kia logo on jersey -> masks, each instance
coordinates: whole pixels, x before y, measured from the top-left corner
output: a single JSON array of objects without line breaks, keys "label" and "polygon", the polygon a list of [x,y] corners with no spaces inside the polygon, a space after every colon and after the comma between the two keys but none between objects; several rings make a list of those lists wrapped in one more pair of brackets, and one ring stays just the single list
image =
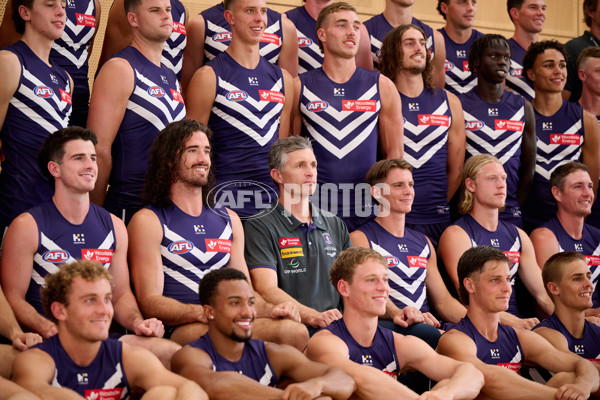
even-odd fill
[{"label": "kia logo on jersey", "polygon": [[164,90],[160,87],[158,86],[154,86],[147,89],[148,94],[154,97],[163,97],[165,94]]},{"label": "kia logo on jersey", "polygon": [[54,92],[53,89],[46,86],[38,86],[34,88],[34,92],[36,96],[44,98],[48,98],[53,96]]},{"label": "kia logo on jersey", "polygon": [[248,94],[245,91],[241,90],[233,90],[235,91],[231,91],[226,94],[226,99],[230,101],[242,101],[248,98]]}]

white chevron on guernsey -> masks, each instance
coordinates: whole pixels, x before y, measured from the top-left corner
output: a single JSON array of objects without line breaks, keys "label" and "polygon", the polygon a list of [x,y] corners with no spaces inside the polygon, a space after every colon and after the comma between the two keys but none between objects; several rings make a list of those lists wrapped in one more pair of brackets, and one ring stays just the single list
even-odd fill
[{"label": "white chevron on guernsey", "polygon": [[[331,106],[320,112],[321,113],[325,113],[333,118],[338,122],[343,121],[346,117],[360,115],[355,119],[357,119],[364,115],[368,118],[370,114],[366,112],[359,113],[352,111],[337,110]],[[354,100],[369,100],[377,95],[378,85],[376,83],[357,99],[351,99]],[[322,100],[305,86],[303,88],[303,95],[310,101],[320,101]],[[322,122],[328,123],[318,115],[319,113],[309,112],[304,105],[300,104],[304,111],[313,118],[317,119],[319,124]],[[380,110],[380,102],[377,101],[376,113]],[[339,138],[345,137],[347,135],[341,135]]]},{"label": "white chevron on guernsey", "polygon": [[513,358],[510,362],[511,363],[521,363],[522,359],[522,356],[518,346],[517,347],[517,352]]},{"label": "white chevron on guernsey", "polygon": [[[448,127],[440,126],[431,132],[426,139],[416,143],[405,134],[404,139],[405,149],[404,159],[416,168],[420,168],[432,158],[447,142],[448,138],[447,131]],[[417,158],[405,150],[406,149],[420,149],[429,143],[435,141],[435,145],[431,146],[421,157]],[[441,140],[437,140],[437,139],[441,138]]]},{"label": "white chevron on guernsey", "polygon": [[446,76],[445,81],[446,85],[450,86],[455,90],[460,93],[463,94],[470,92],[477,84],[478,83],[478,79],[476,78],[465,85],[463,86],[454,80],[453,78],[446,74]]},{"label": "white chevron on guernsey", "polygon": [[[299,48],[298,51],[299,58],[304,61],[308,64],[315,69],[321,67],[321,61],[317,60],[312,56],[308,52],[302,48]],[[319,47],[317,43],[313,41],[310,45],[306,47],[316,54],[320,55],[322,59],[324,56]],[[296,29],[297,37],[300,38],[308,38],[309,36],[300,31],[301,30]],[[299,64],[299,73],[303,73],[308,71]]]},{"label": "white chevron on guernsey", "polygon": [[[272,121],[269,129],[266,134],[262,136],[252,128],[238,120],[238,119],[229,115],[225,113],[221,110],[213,107],[212,112],[219,117],[228,123],[239,131],[244,133],[250,137],[258,143],[262,147],[269,143],[273,136],[278,133],[279,125],[279,117],[274,121]],[[275,108],[268,113],[265,117],[270,116],[278,111]]]},{"label": "white chevron on guernsey", "polygon": [[[479,131],[483,132],[489,137],[496,140],[508,130],[495,129],[486,125],[484,125]],[[524,115],[524,107],[520,107],[515,114],[511,117],[506,119],[510,120],[520,121]],[[463,110],[465,121],[474,120],[479,120],[468,112]],[[516,131],[514,132],[523,132],[521,131]]]},{"label": "white chevron on guernsey", "polygon": [[311,126],[305,124],[309,132],[313,138],[332,154],[339,159],[343,158],[361,144],[366,139],[370,136],[376,125],[379,120],[374,120],[351,141],[341,148],[339,148],[330,142]]},{"label": "white chevron on guernsey", "polygon": [[[517,77],[513,76],[509,74],[506,76],[506,80],[513,84],[533,98],[535,97],[535,90],[524,81]],[[511,69],[521,69],[522,71],[522,66],[513,60],[511,60]]]},{"label": "white chevron on guernsey", "polygon": [[485,152],[481,152],[477,149],[472,146],[468,141],[466,144],[466,149],[467,153],[473,155],[486,154],[490,154],[496,156],[500,160],[501,164],[505,164],[513,157],[516,152],[521,146],[522,140],[522,136],[520,135],[516,138],[517,140],[513,142],[511,147],[500,156],[499,152],[506,149],[505,142],[509,139],[513,138],[517,135],[512,135],[501,143],[496,146],[489,146],[489,142],[486,142],[485,140],[478,137],[469,139],[476,142],[482,146],[486,145],[487,147]]},{"label": "white chevron on guernsey", "polygon": [[[59,116],[54,108],[49,104],[47,99],[44,99],[35,95],[34,91],[22,83],[19,87],[18,92],[37,104],[39,106],[49,113],[53,119],[55,121],[62,125],[62,127],[66,127],[68,122],[68,115],[63,118]],[[28,81],[37,87],[38,86],[46,86],[43,82],[33,75],[30,71],[23,69],[22,81]],[[71,106],[66,102],[62,101],[60,93],[55,92],[51,98],[51,100],[56,106],[56,107],[62,111],[66,108]],[[65,88],[65,91],[70,92],[70,84],[68,81]],[[13,102],[14,95],[10,102],[16,105],[17,101]],[[55,127],[52,132],[56,131]]]},{"label": "white chevron on guernsey", "polygon": [[273,373],[268,364],[266,364],[265,367],[265,371],[264,375],[260,378],[259,383],[265,386],[269,386],[270,383],[273,376]]},{"label": "white chevron on guernsey", "polygon": [[[416,125],[406,119],[405,124],[405,130],[407,126],[413,135],[418,135],[431,126],[429,125]],[[448,109],[448,102],[444,100],[437,109],[429,114],[436,115],[441,115],[445,114]],[[450,117],[449,124],[451,123],[451,115]],[[448,129],[448,127],[444,127],[442,128]]]},{"label": "white chevron on guernsey", "polygon": [[[267,101],[257,100],[249,96],[243,101],[249,104],[257,110],[260,111],[265,107],[271,103]],[[219,77],[218,80],[218,86],[227,91],[228,92],[239,90],[241,90],[236,86],[226,81]],[[269,90],[271,91],[282,92],[283,84],[282,80],[280,77],[273,85]],[[231,108],[233,108],[230,103],[237,104],[236,102],[233,102],[226,99],[221,95],[216,95],[215,103],[219,97],[219,102]],[[244,107],[244,110],[240,110],[240,112],[247,111]]]}]

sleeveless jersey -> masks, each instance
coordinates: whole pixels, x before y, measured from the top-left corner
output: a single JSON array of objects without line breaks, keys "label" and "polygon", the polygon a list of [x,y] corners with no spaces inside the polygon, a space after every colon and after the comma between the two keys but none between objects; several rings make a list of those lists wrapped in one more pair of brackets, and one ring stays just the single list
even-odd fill
[{"label": "sleeveless jersey", "polygon": [[116,245],[115,231],[110,214],[106,210],[91,203],[88,213],[83,223],[79,225],[72,224],[61,215],[51,199],[29,210],[38,227],[38,247],[34,255],[32,276],[26,296],[26,300],[40,313],[44,314],[40,296],[40,287],[44,285],[44,278],[47,274],[57,272],[59,264],[70,263],[82,259],[100,262],[105,268],[109,268]]},{"label": "sleeveless jersey", "polygon": [[14,218],[31,207],[51,198],[53,191],[48,181],[42,174],[36,162],[36,153],[47,138],[57,130],[67,127],[71,110],[71,89],[68,75],[63,69],[57,66],[50,67],[43,61],[22,41],[17,42],[2,49],[14,53],[18,58],[21,65],[21,75],[18,88],[9,102],[4,121],[0,131],[0,137],[5,158],[0,175],[0,226],[8,226]]},{"label": "sleeveless jersey", "polygon": [[[314,140],[313,147],[316,158],[319,162],[319,171],[318,180],[321,203],[319,207],[335,214],[339,217],[352,217],[356,215],[355,203],[356,197],[362,195],[356,189],[356,184],[362,184],[367,171],[376,162],[379,131],[378,126],[378,114],[381,107],[379,89],[379,73],[357,67],[353,75],[347,82],[340,84],[333,82],[321,68],[300,75],[301,86],[300,93],[300,108],[303,118],[301,134]],[[370,195],[363,190],[363,201]]]},{"label": "sleeveless jersey", "polygon": [[391,330],[378,326],[375,335],[372,345],[368,347],[361,346],[352,336],[348,330],[342,317],[323,329],[327,330],[342,340],[347,345],[349,352],[349,359],[359,364],[373,367],[389,375],[394,377],[400,372],[394,342],[393,332]]},{"label": "sleeveless jersey", "polygon": [[265,386],[275,387],[278,383],[278,378],[268,358],[264,341],[253,339],[245,343],[242,357],[237,361],[230,361],[218,353],[213,346],[211,339],[207,333],[195,341],[189,343],[190,346],[204,350],[210,357],[213,364],[213,371],[230,371],[237,372],[254,380]]},{"label": "sleeveless jersey", "polygon": [[454,223],[466,232],[470,239],[473,247],[484,245],[495,247],[502,251],[513,264],[510,269],[510,284],[513,289],[510,297],[508,309],[506,311],[516,316],[520,316],[517,307],[516,293],[514,287],[516,276],[519,266],[521,249],[522,247],[521,240],[516,226],[507,223],[501,220],[498,221],[498,226],[495,232],[489,231],[480,225],[470,214],[466,214]]},{"label": "sleeveless jersey", "polygon": [[526,99],[530,101],[535,97],[535,91],[533,85],[523,74],[523,68],[522,63],[526,50],[521,47],[513,38],[509,39],[512,50],[511,64],[509,74],[507,75],[506,82],[507,87],[521,95]]},{"label": "sleeveless jersey", "polygon": [[577,338],[572,335],[560,320],[556,314],[552,314],[534,327],[534,330],[541,327],[544,327],[558,331],[564,336],[567,341],[569,351],[586,359],[596,364],[600,364],[600,327],[586,320],[582,338]]},{"label": "sleeveless jersey", "polygon": [[502,164],[507,175],[507,188],[506,209],[499,214],[501,219],[518,226],[522,224],[520,207],[517,197],[522,139],[526,119],[525,108],[525,100],[521,96],[505,90],[500,101],[493,104],[486,101],[478,94],[476,89],[460,97],[463,106],[465,123],[466,139],[466,159],[479,154],[490,154],[497,157]]},{"label": "sleeveless jersey", "polygon": [[[213,59],[218,55],[226,50],[230,43],[231,39],[231,28],[224,16],[224,4],[222,2],[201,12],[205,22],[205,28],[204,49],[205,63]],[[260,40],[260,55],[264,57],[270,62],[276,64],[278,60],[283,40],[283,32],[282,27],[281,14],[271,9],[267,9],[267,26]]]},{"label": "sleeveless jersey", "polygon": [[[592,274],[592,281],[595,288],[597,285],[600,272],[600,229],[594,227],[586,223],[583,227],[583,234],[581,240],[576,240],[569,235],[564,229],[558,218],[555,217],[540,226],[548,229],[553,233],[559,244],[559,248],[557,252],[570,251],[575,251],[583,255]],[[594,290],[592,299],[594,308],[600,307],[600,302],[597,290]]]},{"label": "sleeveless jersey", "polygon": [[298,40],[298,54],[299,60],[298,70],[299,74],[319,68],[322,66],[324,56],[319,47],[316,29],[316,20],[309,15],[304,5],[290,10],[285,13],[289,20],[293,22],[296,28],[296,32]]},{"label": "sleeveless jersey", "polygon": [[475,40],[483,35],[483,33],[473,29],[470,38],[464,43],[460,44],[453,41],[448,35],[444,28],[438,29],[444,38],[446,51],[445,70],[445,89],[457,95],[462,95],[470,92],[473,88],[477,86],[477,76],[469,71],[468,60],[470,48],[472,44]]},{"label": "sleeveless jersey", "polygon": [[370,247],[386,258],[388,265],[388,274],[390,290],[390,297],[396,306],[402,309],[407,306],[415,307],[424,313],[429,311],[425,281],[427,272],[427,263],[432,253],[430,246],[425,235],[419,232],[406,228],[403,237],[398,237],[390,233],[373,219],[359,227],[359,231],[363,232],[368,239]]},{"label": "sleeveless jersey", "polygon": [[129,46],[112,56],[122,58],[129,62],[134,72],[134,89],[129,98],[126,111],[112,146],[112,167],[108,191],[104,205],[111,209],[141,207],[140,196],[143,186],[148,163],[148,157],[151,146],[158,132],[171,122],[185,119],[185,108],[179,83],[173,71],[163,66],[159,67],[152,63],[133,47]]},{"label": "sleeveless jersey", "polygon": [[564,101],[561,107],[554,115],[547,117],[542,115],[535,111],[536,123],[537,148],[536,163],[534,181],[523,209],[523,220],[536,227],[556,215],[556,204],[550,190],[549,181],[552,171],[557,167],[571,161],[581,161],[581,149],[585,139],[583,119],[583,109],[577,104]]},{"label": "sleeveless jersey", "polygon": [[147,207],[159,218],[163,232],[163,237],[161,243],[161,256],[163,265],[164,279],[163,295],[188,304],[199,304],[198,291],[200,282],[204,275],[212,270],[226,267],[231,255],[232,228],[227,211],[221,207],[215,211],[205,205],[200,216],[195,217],[185,213],[174,204],[170,207],[166,208]]},{"label": "sleeveless jersey", "polygon": [[[380,60],[379,59],[382,43],[385,37],[394,27],[386,19],[383,14],[378,14],[363,23],[368,30],[371,47],[371,52],[375,68],[378,69]],[[426,42],[426,46],[430,54],[430,56],[433,60],[435,50],[434,35],[433,29],[428,25],[413,17],[411,23],[423,29],[427,37]]]},{"label": "sleeveless jersey", "polygon": [[[217,196],[216,201],[245,217],[255,214],[259,210],[268,208],[272,200],[269,196],[269,190],[276,191],[275,186],[270,176],[268,165],[268,155],[271,145],[278,139],[279,121],[285,98],[284,82],[281,69],[261,57],[258,66],[254,69],[246,69],[239,64],[225,51],[208,64],[212,67],[217,78],[216,95],[208,124],[214,133],[212,144],[216,181],[217,185],[229,183],[227,189],[232,196]],[[230,200],[243,198],[244,192],[253,190],[260,194],[261,204],[257,204],[254,195],[248,205]],[[234,184],[241,181],[245,186]]]},{"label": "sleeveless jersey", "polygon": [[164,48],[162,54],[161,63],[166,67],[172,70],[176,75],[178,80],[181,80],[183,52],[187,42],[187,38],[185,25],[186,19],[186,11],[184,5],[178,0],[171,0],[171,10],[173,21],[173,30],[171,35],[164,44]]},{"label": "sleeveless jersey", "polygon": [[454,329],[463,333],[470,337],[475,342],[477,349],[477,358],[486,364],[501,366],[518,373],[521,368],[523,360],[523,351],[516,333],[512,327],[506,326],[498,323],[498,335],[496,341],[492,342],[482,336],[470,320],[467,315],[456,324],[450,324],[448,331]]},{"label": "sleeveless jersey", "polygon": [[447,152],[448,130],[452,120],[452,116],[446,92],[440,89],[434,89],[433,93],[425,88],[418,97],[412,98],[400,93],[402,104],[402,113],[404,117],[404,160],[408,161],[414,168],[412,173],[415,184],[415,196],[411,212],[406,215],[406,222],[410,224],[433,224],[450,222],[449,207],[447,201]]},{"label": "sleeveless jersey", "polygon": [[55,362],[55,374],[51,382],[51,386],[68,388],[73,390],[86,399],[110,400],[129,399],[130,389],[123,364],[122,353],[122,343],[115,339],[108,339],[102,342],[99,352],[90,365],[81,367],[74,362],[64,349],[59,339],[59,334],[54,336],[35,346],[37,348],[49,354]]},{"label": "sleeveless jersey", "polygon": [[86,125],[90,93],[88,78],[88,50],[92,42],[98,21],[96,19],[96,9],[94,0],[68,0],[66,6],[66,23],[62,37],[54,41],[50,54],[51,61],[66,70],[73,80],[74,87],[72,100],[73,110],[70,120],[70,125],[79,125],[85,127]]}]

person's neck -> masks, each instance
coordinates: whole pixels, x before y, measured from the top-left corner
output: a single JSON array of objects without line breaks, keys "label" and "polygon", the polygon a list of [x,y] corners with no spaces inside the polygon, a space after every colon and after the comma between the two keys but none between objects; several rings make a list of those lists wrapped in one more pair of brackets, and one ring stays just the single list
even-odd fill
[{"label": "person's neck", "polygon": [[487,207],[478,204],[474,204],[473,208],[469,214],[484,228],[489,231],[494,232],[497,230],[499,222],[499,211],[497,208]]},{"label": "person's neck", "polygon": [[316,21],[318,15],[323,8],[332,3],[333,3],[333,0],[307,0],[304,6],[308,14]]},{"label": "person's neck", "polygon": [[396,213],[390,212],[389,216],[383,217],[378,216],[374,220],[388,232],[393,235],[397,237],[404,237],[405,233],[405,218],[406,214],[400,213]]},{"label": "person's neck", "polygon": [[472,34],[472,27],[463,29],[450,24],[447,22],[444,28],[446,33],[455,43],[459,44],[463,44],[469,40]]},{"label": "person's neck", "polygon": [[322,66],[323,70],[329,78],[336,83],[341,84],[346,83],[352,77],[356,70],[356,62],[354,57],[350,58],[345,58],[334,56],[326,51]]},{"label": "person's neck", "polygon": [[527,32],[519,28],[517,28],[512,38],[514,40],[526,51],[527,51],[531,44],[539,41],[539,33]]},{"label": "person's neck", "polygon": [[89,193],[72,193],[63,188],[58,187],[53,195],[52,200],[59,213],[69,222],[74,225],[81,225],[87,216],[89,211],[90,205]]},{"label": "person's neck", "polygon": [[582,217],[571,214],[560,208],[558,208],[557,213],[557,217],[561,225],[567,234],[576,240],[580,240],[583,235],[583,230],[585,219]]},{"label": "person's neck", "polygon": [[145,38],[141,36],[135,30],[132,34],[132,39],[131,46],[135,48],[146,58],[155,65],[159,67],[161,66],[162,50],[163,52],[164,42],[150,41]]},{"label": "person's neck", "polygon": [[348,307],[344,309],[343,318],[346,327],[351,335],[357,343],[364,347],[370,347],[373,343],[378,325],[378,318],[376,315],[366,314],[353,308]]},{"label": "person's neck", "polygon": [[572,335],[576,338],[582,338],[584,333],[585,321],[585,310],[580,310],[569,307],[563,304],[559,301],[555,303],[555,313],[565,327],[569,332]]},{"label": "person's neck", "polygon": [[176,182],[171,185],[170,194],[171,201],[180,209],[187,214],[196,217],[201,215],[203,208],[202,187],[191,187],[180,182]]},{"label": "person's neck", "polygon": [[532,100],[532,104],[536,111],[540,114],[547,117],[552,116],[561,108],[563,104],[563,100],[560,92],[543,92],[536,90],[535,94],[535,98]]},{"label": "person's neck", "polygon": [[280,198],[279,200],[284,209],[292,215],[299,221],[303,223],[309,224],[312,220],[312,212],[308,196],[302,196],[298,202],[296,195],[292,195],[288,192],[285,192],[280,186]]},{"label": "person's neck", "polygon": [[49,55],[54,41],[50,40],[36,32],[30,31],[28,28],[21,38],[21,39],[30,49],[33,53],[45,63],[49,66],[52,66]]},{"label": "person's neck", "polygon": [[600,25],[595,24],[597,23],[592,22],[592,26],[589,29],[590,32],[596,39],[600,39]]},{"label": "person's neck", "polygon": [[83,367],[89,366],[97,356],[102,344],[102,341],[91,342],[87,340],[77,338],[70,334],[66,327],[59,323],[58,332],[58,338],[63,348],[67,354],[78,366]]},{"label": "person's neck", "polygon": [[208,334],[213,346],[217,353],[226,359],[232,362],[237,362],[242,358],[244,351],[245,346],[245,342],[240,342],[232,339],[220,333],[216,332],[216,330],[209,325]]},{"label": "person's neck", "polygon": [[404,95],[410,97],[417,97],[423,92],[424,88],[424,84],[422,74],[416,74],[407,70],[403,70],[399,72],[397,77],[395,81],[397,89]]},{"label": "person's neck", "polygon": [[388,22],[395,28],[401,25],[408,24],[412,22],[413,15],[412,14],[412,6],[404,7],[391,1],[392,0],[387,0],[385,8],[383,15]]},{"label": "person's neck", "polygon": [[500,313],[490,312],[482,309],[478,306],[470,303],[470,304],[467,308],[467,315],[479,333],[491,342],[495,342],[498,337],[498,325],[500,321]]},{"label": "person's neck", "polygon": [[233,36],[230,44],[226,51],[235,61],[243,67],[249,69],[255,69],[258,65],[260,61],[260,55],[259,51],[260,47],[259,42],[253,43],[248,43],[242,42],[238,40]]},{"label": "person's neck", "polygon": [[591,113],[592,115],[596,116],[600,116],[600,94],[594,94],[588,89],[584,85],[582,91],[581,97],[579,101],[580,105],[587,111]]},{"label": "person's neck", "polygon": [[504,92],[504,82],[498,83],[483,79],[479,75],[477,85],[475,89],[477,93],[481,98],[489,103],[494,104],[500,102]]}]

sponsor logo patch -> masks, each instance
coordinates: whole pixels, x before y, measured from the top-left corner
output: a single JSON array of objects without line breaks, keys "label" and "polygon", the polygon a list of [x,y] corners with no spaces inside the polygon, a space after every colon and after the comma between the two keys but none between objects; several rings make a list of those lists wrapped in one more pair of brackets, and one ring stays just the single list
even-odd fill
[{"label": "sponsor logo patch", "polygon": [[247,92],[240,90],[233,90],[235,91],[231,91],[226,94],[226,99],[230,101],[243,101],[248,98],[248,96]]},{"label": "sponsor logo patch", "polygon": [[289,248],[281,249],[280,252],[281,252],[281,256],[283,259],[288,258],[298,257],[302,257],[304,256],[302,247],[292,247],[294,248]]},{"label": "sponsor logo patch", "polygon": [[342,107],[343,111],[364,112],[377,112],[377,100],[342,100]]},{"label": "sponsor logo patch", "polygon": [[588,266],[600,265],[600,256],[594,255],[586,255],[584,257]]},{"label": "sponsor logo patch", "polygon": [[508,369],[516,373],[518,373],[522,365],[521,363],[498,363],[497,365]]},{"label": "sponsor logo patch", "polygon": [[329,104],[325,101],[319,100],[315,101],[313,101],[307,104],[307,110],[310,111],[315,112],[319,112],[324,110],[328,108]]},{"label": "sponsor logo patch", "polygon": [[495,129],[502,130],[518,131],[522,131],[524,125],[523,121],[513,120],[512,120],[495,119]]},{"label": "sponsor logo patch", "polygon": [[231,240],[219,238],[217,239],[205,239],[205,243],[207,251],[216,252],[220,252],[231,253]]},{"label": "sponsor logo patch", "polygon": [[113,254],[114,253],[112,249],[81,249],[81,255],[82,259],[94,261],[104,264],[111,263]]},{"label": "sponsor logo patch", "polygon": [[280,45],[280,38],[278,35],[271,33],[267,32],[263,32],[263,34],[261,37],[260,42],[274,44],[278,46]]},{"label": "sponsor logo patch", "polygon": [[572,134],[550,134],[550,144],[567,145],[580,145],[582,144],[580,135]]},{"label": "sponsor logo patch", "polygon": [[97,389],[85,390],[84,395],[86,400],[120,400],[123,388],[114,388],[112,389]]},{"label": "sponsor logo patch", "polygon": [[45,98],[49,98],[53,96],[54,92],[52,88],[45,86],[38,86],[34,88],[34,94],[39,97]]},{"label": "sponsor logo patch", "polygon": [[285,100],[285,97],[283,93],[275,91],[265,90],[259,90],[259,95],[262,101],[275,102],[283,104]]},{"label": "sponsor logo patch", "polygon": [[468,72],[469,70],[469,66],[468,61],[463,61],[463,70],[464,72]]},{"label": "sponsor logo patch", "polygon": [[419,125],[443,126],[448,127],[450,124],[450,120],[449,116],[445,115],[427,114],[419,114],[418,117]]},{"label": "sponsor logo patch", "polygon": [[173,24],[173,32],[184,35],[186,35],[186,32],[185,25],[181,23],[174,21]]},{"label": "sponsor logo patch", "polygon": [[71,95],[70,93],[63,90],[64,89],[59,89],[61,96],[62,101],[63,101],[71,105],[72,104],[72,100]]},{"label": "sponsor logo patch", "polygon": [[447,60],[445,60],[444,67],[445,71],[449,71],[453,69],[456,66],[453,63]]},{"label": "sponsor logo patch", "polygon": [[423,268],[427,268],[427,261],[428,261],[426,257],[418,256],[407,256],[408,264],[409,262],[409,267]]},{"label": "sponsor logo patch", "polygon": [[522,68],[517,68],[515,69],[511,69],[510,71],[510,75],[517,78],[522,78]]},{"label": "sponsor logo patch", "polygon": [[70,258],[70,254],[66,251],[62,250],[52,250],[48,251],[42,255],[43,260],[49,262],[53,263],[58,264],[65,262]]},{"label": "sponsor logo patch", "polygon": [[77,25],[81,25],[91,27],[95,27],[96,25],[95,17],[92,15],[83,14],[79,13],[76,13],[76,15]]},{"label": "sponsor logo patch", "polygon": [[305,37],[298,37],[298,46],[301,47],[307,47],[311,45],[312,45],[313,41],[309,38]]},{"label": "sponsor logo patch", "polygon": [[399,263],[399,259],[393,256],[385,256],[385,258],[387,261],[388,268],[389,267],[393,267],[398,265]]},{"label": "sponsor logo patch", "polygon": [[503,251],[503,252],[508,259],[509,259],[511,263],[519,263],[520,261],[520,252],[516,251]]},{"label": "sponsor logo patch", "polygon": [[182,240],[180,241],[172,242],[168,247],[168,251],[174,254],[183,254],[188,252],[192,250],[194,246],[193,245],[192,243],[186,240]]},{"label": "sponsor logo patch", "polygon": [[184,100],[180,92],[174,89],[170,89],[172,96],[173,100],[181,103],[184,104]]},{"label": "sponsor logo patch", "polygon": [[298,236],[293,238],[279,238],[279,246],[282,247],[301,246],[301,242]]},{"label": "sponsor logo patch", "polygon": [[158,97],[163,97],[165,94],[164,90],[160,87],[158,86],[154,86],[147,89],[148,94],[154,97],[160,98]]}]

